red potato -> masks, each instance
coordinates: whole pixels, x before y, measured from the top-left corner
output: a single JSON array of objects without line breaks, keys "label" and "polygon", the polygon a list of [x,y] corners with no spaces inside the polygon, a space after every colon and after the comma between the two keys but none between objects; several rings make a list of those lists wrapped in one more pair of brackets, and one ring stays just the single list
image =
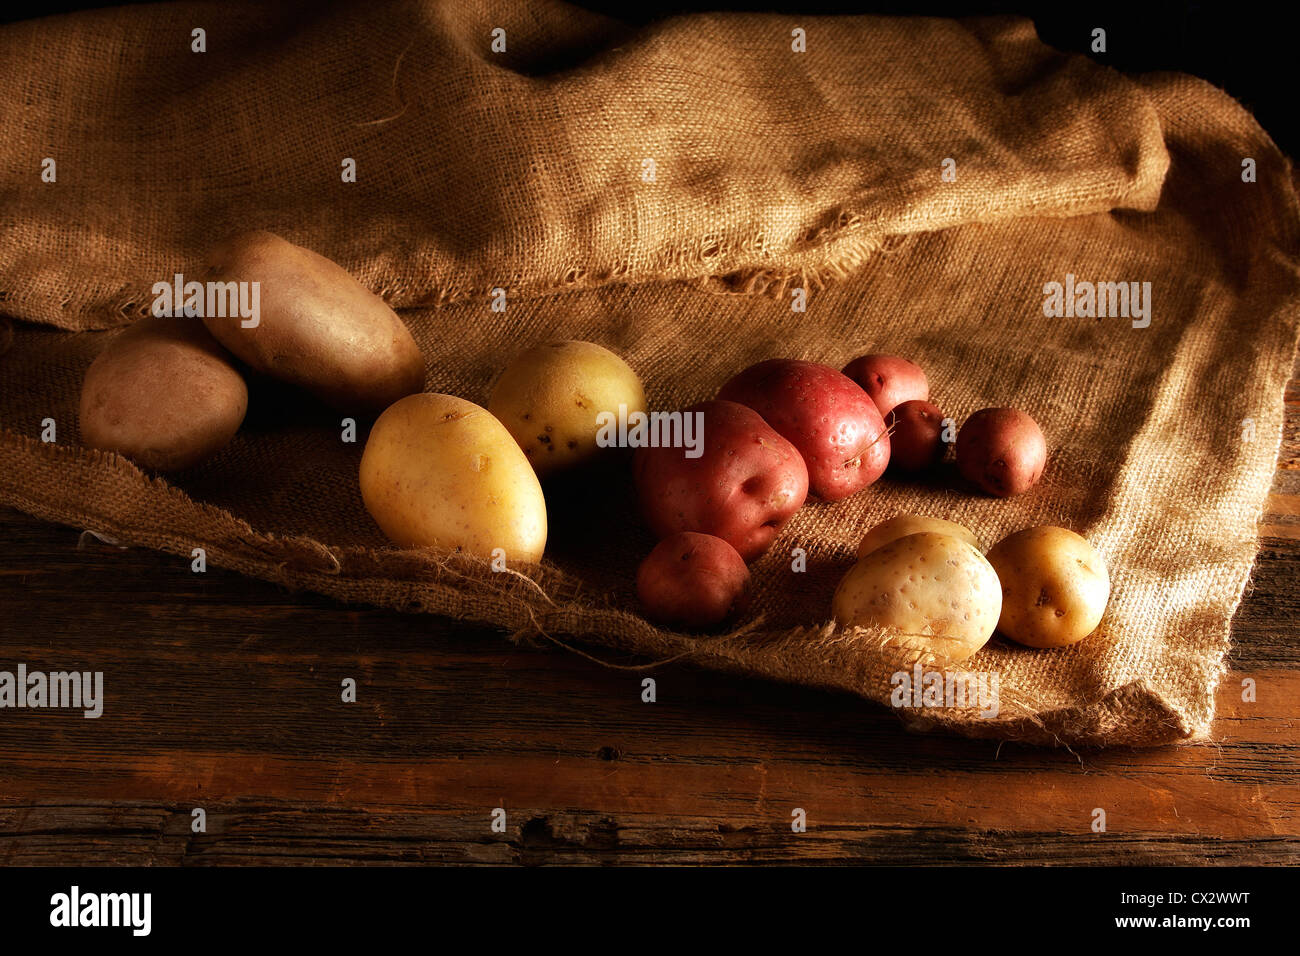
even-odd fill
[{"label": "red potato", "polygon": [[957,463],[962,475],[988,493],[1000,497],[1007,497],[1025,492],[1039,480],[1046,464],[1046,446],[1042,431],[1034,419],[1024,412],[1009,406],[978,410],[963,425],[958,434],[956,446]]},{"label": "red potato", "polygon": [[827,502],[841,500],[868,486],[884,473],[890,456],[890,441],[881,415],[867,394],[849,378],[825,365],[795,360],[774,359],[755,364],[729,380],[718,394],[719,399],[741,403],[757,411],[770,426],[797,448],[807,466],[810,492]]},{"label": "red potato", "polygon": [[943,458],[945,447],[942,438],[944,416],[940,409],[929,401],[913,400],[900,403],[886,416],[886,423],[890,430],[891,451],[889,465],[891,469],[914,472],[925,470],[937,464]]},{"label": "red potato", "polygon": [[661,540],[639,567],[637,578],[638,597],[647,617],[659,623],[694,630],[713,628],[744,609],[749,597],[750,574],[743,558],[729,543],[715,536],[691,532],[679,532]]},{"label": "red potato", "polygon": [[766,551],[787,521],[804,502],[808,488],[808,472],[798,451],[750,408],[728,401],[707,401],[688,408],[684,414],[703,413],[701,457],[689,458],[682,447],[638,447],[634,461],[634,474],[643,516],[650,527],[660,539],[684,530],[718,536],[732,546],[745,561],[752,561]]},{"label": "red potato", "polygon": [[869,354],[853,360],[843,370],[843,374],[855,381],[872,399],[883,417],[902,402],[928,400],[930,396],[928,380],[924,371],[914,363],[900,356],[881,354]]}]

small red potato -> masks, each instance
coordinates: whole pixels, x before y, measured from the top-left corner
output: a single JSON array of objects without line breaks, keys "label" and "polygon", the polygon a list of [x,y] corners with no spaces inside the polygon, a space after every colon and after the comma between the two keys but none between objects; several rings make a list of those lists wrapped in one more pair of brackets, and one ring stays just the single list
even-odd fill
[{"label": "small red potato", "polygon": [[899,356],[882,354],[869,354],[853,360],[843,370],[843,374],[855,381],[872,399],[883,417],[902,402],[928,400],[930,395],[927,377],[922,369],[912,362]]},{"label": "small red potato", "polygon": [[691,532],[679,532],[661,540],[639,567],[637,578],[637,594],[647,618],[662,624],[692,630],[705,630],[717,626],[744,609],[749,597],[750,574],[743,558],[729,543],[715,536]]},{"label": "small red potato", "polygon": [[889,465],[891,469],[913,472],[925,470],[937,464],[943,458],[945,447],[942,438],[944,415],[936,405],[924,400],[912,400],[898,404],[886,415],[886,423],[890,430],[891,451]]},{"label": "small red potato", "polygon": [[871,484],[884,472],[890,457],[890,440],[880,413],[867,394],[849,378],[827,366],[805,361],[777,359],[755,364],[729,380],[719,392],[719,399],[737,402],[757,411],[772,428],[797,448],[807,467],[810,492],[826,501],[842,500]]},{"label": "small red potato", "polygon": [[1046,462],[1046,445],[1041,429],[1032,417],[1020,410],[1008,407],[982,409],[970,417],[960,429],[956,445],[957,462],[962,476],[988,493],[1001,498],[1024,493],[1040,479]]},{"label": "small red potato", "polygon": [[701,413],[703,440],[699,458],[687,458],[686,449],[675,447],[638,447],[634,460],[634,474],[643,517],[660,539],[684,530],[714,535],[729,543],[745,561],[752,561],[766,551],[787,521],[804,502],[808,488],[808,472],[797,449],[768,425],[756,411],[734,402],[714,400],[694,405],[683,414]]}]

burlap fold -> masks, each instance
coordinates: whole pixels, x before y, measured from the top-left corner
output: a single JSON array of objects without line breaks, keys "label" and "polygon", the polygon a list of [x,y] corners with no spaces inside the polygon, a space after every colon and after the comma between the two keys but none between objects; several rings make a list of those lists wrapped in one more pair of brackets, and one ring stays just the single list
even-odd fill
[{"label": "burlap fold", "polygon": [[[890,699],[889,676],[907,664],[870,633],[829,628],[829,597],[864,528],[900,510],[940,515],[969,525],[987,543],[1032,523],[1064,524],[1086,534],[1112,567],[1113,598],[1099,633],[1071,650],[1037,653],[996,639],[965,667],[999,675],[1003,708],[992,720],[965,709],[902,712],[914,725],[1035,741],[1148,744],[1207,733],[1233,611],[1255,555],[1255,525],[1270,483],[1297,332],[1297,205],[1288,163],[1244,110],[1208,84],[1173,74],[1132,79],[1041,45],[1027,21],[691,15],[635,31],[565,6],[428,2],[308,13],[173,3],[41,20],[0,29],[1,297],[16,326],[0,365],[0,500],[43,517],[185,556],[203,546],[212,564],[339,598],[442,614],[657,659],[685,655],[713,667]],[[787,355],[840,365],[867,350],[907,353],[927,367],[936,401],[957,421],[983,405],[1018,404],[1041,421],[1051,449],[1045,480],[1027,496],[1002,502],[970,494],[949,471],[918,483],[888,478],[846,502],[805,506],[755,571],[756,613],[738,633],[702,639],[661,631],[635,614],[634,568],[653,543],[637,519],[623,461],[594,481],[549,490],[553,532],[546,562],[519,578],[452,555],[391,550],[361,506],[355,479],[361,445],[342,444],[334,415],[258,384],[244,432],[212,462],[166,481],[77,444],[76,401],[83,370],[112,333],[66,332],[119,325],[148,309],[151,284],[188,268],[217,234],[263,226],[338,260],[403,311],[430,365],[427,387],[483,402],[504,359],[528,343],[559,337],[592,339],[618,351],[644,376],[652,406],[671,409],[710,396],[733,372],[758,359]],[[1151,316],[1045,316],[1045,283],[1077,281],[1151,283]],[[189,51],[194,27],[206,29],[207,53]],[[810,290],[806,312],[792,311],[792,289]],[[58,423],[57,443],[39,441],[44,419]],[[508,290],[505,313],[488,308],[495,288]],[[56,160],[57,182],[40,180],[45,157]],[[342,160],[356,160],[357,182],[342,181]],[[792,571],[793,549],[807,553],[807,571]]]}]

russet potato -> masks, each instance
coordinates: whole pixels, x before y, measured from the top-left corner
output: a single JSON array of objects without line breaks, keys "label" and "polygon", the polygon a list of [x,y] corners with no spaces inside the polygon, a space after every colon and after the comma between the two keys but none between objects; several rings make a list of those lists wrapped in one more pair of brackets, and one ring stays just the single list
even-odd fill
[{"label": "russet potato", "polygon": [[231,237],[210,251],[204,282],[259,283],[259,313],[253,321],[236,314],[203,316],[204,323],[219,342],[253,369],[306,390],[333,407],[359,415],[377,413],[404,396],[422,391],[425,374],[424,360],[410,332],[394,311],[335,262],[263,230]]},{"label": "russet potato", "polygon": [[149,316],[139,320],[117,336],[91,364],[83,381],[79,407],[80,438],[87,446],[121,453],[145,468],[161,471],[176,471],[198,464],[224,447],[238,431],[247,410],[248,394],[244,379],[198,319]]}]

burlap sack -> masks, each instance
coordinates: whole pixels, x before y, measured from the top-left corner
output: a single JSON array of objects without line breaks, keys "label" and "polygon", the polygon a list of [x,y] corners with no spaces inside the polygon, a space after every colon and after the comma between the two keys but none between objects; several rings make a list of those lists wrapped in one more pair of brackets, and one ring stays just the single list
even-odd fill
[{"label": "burlap sack", "polygon": [[[829,598],[865,526],[904,510],[963,521],[987,542],[1034,523],[1070,525],[1094,542],[1112,569],[1113,596],[1100,632],[1071,650],[1037,653],[996,639],[965,666],[1000,676],[1001,712],[990,720],[968,709],[899,711],[912,725],[1047,742],[1151,744],[1206,733],[1282,430],[1282,398],[1297,339],[1297,204],[1288,163],[1244,110],[1207,84],[1176,74],[1130,78],[1042,46],[1028,22],[725,15],[676,18],[638,31],[558,4],[428,2],[310,12],[193,4],[135,7],[18,24],[0,29],[1,306],[16,322],[0,366],[0,500],[38,516],[184,556],[203,546],[211,564],[341,598],[500,625],[516,636],[606,646],[597,654],[626,663],[684,655],[707,666],[890,699],[889,675],[908,663],[881,634],[830,628]],[[149,309],[152,283],[190,270],[215,236],[253,226],[269,228],[335,259],[400,308],[429,361],[428,388],[484,402],[502,361],[526,344],[561,336],[596,340],[620,352],[643,375],[653,407],[674,408],[708,397],[734,372],[758,359],[789,355],[839,365],[868,350],[907,353],[927,367],[936,401],[958,421],[981,406],[1013,403],[1038,417],[1050,442],[1049,469],[1033,492],[1007,502],[970,494],[950,471],[922,483],[885,479],[845,503],[806,505],[755,571],[755,613],[740,632],[702,639],[662,631],[636,615],[631,581],[652,540],[636,518],[624,460],[600,481],[550,489],[552,535],[545,564],[506,576],[457,555],[391,550],[361,506],[355,477],[361,444],[342,444],[337,416],[259,383],[243,433],[214,461],[166,481],[77,443],[76,404],[81,374],[112,333],[72,332],[125,324]],[[1151,319],[1044,316],[1044,283],[1078,280],[1151,283]],[[508,290],[504,314],[488,308],[496,288]],[[206,53],[191,52],[193,29],[205,29]],[[357,182],[342,181],[344,159],[356,160]],[[809,290],[806,312],[792,309],[796,289]],[[791,569],[795,548],[807,553],[807,571]],[[46,157],[55,160],[56,182],[40,178]],[[58,441],[38,437],[52,417]]]}]

